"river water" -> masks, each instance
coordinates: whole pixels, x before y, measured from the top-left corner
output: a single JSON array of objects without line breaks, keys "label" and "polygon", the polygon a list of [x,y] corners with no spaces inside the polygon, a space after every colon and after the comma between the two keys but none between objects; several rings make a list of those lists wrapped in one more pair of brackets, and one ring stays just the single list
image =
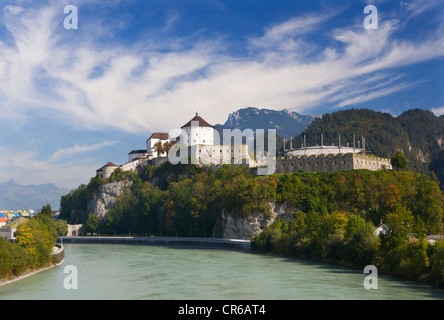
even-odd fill
[{"label": "river water", "polygon": [[[199,249],[159,246],[147,246],[104,244],[65,244],[65,261],[59,266],[7,285],[0,287],[0,300],[11,299],[160,299],[215,299],[219,300],[244,299],[294,300],[301,299],[444,299],[444,290],[436,290],[429,286],[378,274],[378,289],[365,289],[364,280],[367,275],[363,271],[308,261],[237,251],[214,249]],[[77,283],[77,290],[71,287]]]}]

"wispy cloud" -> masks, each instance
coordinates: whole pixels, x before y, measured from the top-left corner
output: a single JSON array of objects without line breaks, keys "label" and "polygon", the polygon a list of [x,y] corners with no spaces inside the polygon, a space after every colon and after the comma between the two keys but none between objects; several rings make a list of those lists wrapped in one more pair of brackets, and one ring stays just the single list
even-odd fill
[{"label": "wispy cloud", "polygon": [[84,153],[90,151],[95,151],[105,147],[111,146],[116,144],[118,142],[116,141],[104,141],[99,143],[91,145],[75,145],[71,147],[60,149],[55,152],[51,155],[49,160],[52,161],[58,161],[58,160],[67,158],[77,154]]},{"label": "wispy cloud", "polygon": [[440,106],[442,107],[432,108],[431,110],[435,115],[439,116],[444,115],[444,106]]},{"label": "wispy cloud", "polygon": [[95,175],[95,170],[98,164],[96,158],[88,154],[93,151],[97,151],[115,145],[117,141],[105,141],[90,145],[75,145],[71,147],[63,148],[56,151],[48,157],[42,157],[40,151],[35,148],[24,150],[16,147],[14,148],[0,147],[0,172],[5,170],[17,181],[24,183],[45,183],[52,182],[59,186],[71,188],[79,184],[79,181],[86,181],[91,177]]},{"label": "wispy cloud", "polygon": [[[186,47],[180,45],[168,52],[143,50],[137,43],[134,47],[112,46],[97,47],[92,40],[67,41],[55,26],[60,18],[56,13],[59,8],[53,5],[32,10],[33,20],[26,9],[8,6],[4,8],[5,25],[15,41],[14,47],[2,44],[0,48],[0,88],[3,98],[13,102],[19,108],[38,108],[54,117],[69,119],[88,128],[115,128],[132,132],[166,129],[183,124],[179,120],[174,121],[172,116],[182,121],[197,109],[206,114],[210,121],[218,121],[234,108],[254,105],[308,111],[311,107],[332,101],[332,97],[342,97],[337,106],[361,102],[409,87],[408,83],[392,83],[371,93],[363,94],[359,82],[375,73],[439,57],[444,54],[443,36],[438,34],[419,43],[393,39],[392,35],[399,27],[396,19],[383,22],[378,30],[369,31],[360,26],[353,25],[326,32],[325,36],[330,36],[332,45],[325,47],[304,37],[340,12],[333,11],[293,17],[288,20],[265,28],[262,36],[249,39],[248,44],[263,54],[236,58],[218,49],[224,46],[223,40],[200,40]],[[172,11],[166,20],[166,27],[172,26],[179,17]],[[385,82],[396,74],[385,71]],[[314,53],[309,59],[304,59],[308,53]],[[13,115],[10,109],[6,114]]]}]

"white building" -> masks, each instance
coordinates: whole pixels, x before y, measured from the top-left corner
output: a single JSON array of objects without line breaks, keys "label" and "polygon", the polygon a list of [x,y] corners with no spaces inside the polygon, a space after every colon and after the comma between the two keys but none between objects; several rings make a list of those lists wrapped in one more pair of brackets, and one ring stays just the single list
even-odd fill
[{"label": "white building", "polygon": [[146,152],[151,155],[152,159],[160,156],[163,157],[167,156],[167,155],[166,151],[159,155],[155,148],[155,144],[160,141],[163,144],[170,141],[168,133],[154,132],[148,139],[146,143]]},{"label": "white building", "polygon": [[102,176],[105,179],[109,178],[114,171],[118,168],[118,166],[110,162],[109,162],[97,170],[96,171],[97,174]]},{"label": "white building", "polygon": [[[255,163],[254,157],[250,157],[248,146],[243,144],[225,145],[220,145],[217,132],[212,125],[211,125],[197,114],[193,118],[180,128],[184,131],[175,141],[178,148],[184,148],[187,152],[183,154],[184,159],[193,158],[192,163],[203,165],[214,164],[214,165],[229,164],[247,164],[251,166]],[[105,179],[109,178],[114,171],[119,168],[123,171],[136,171],[137,168],[146,166],[150,164],[161,163],[167,156],[167,152],[158,153],[155,145],[159,142],[163,144],[172,142],[171,141],[168,133],[155,132],[146,140],[146,150],[134,150],[128,153],[128,163],[121,165],[116,165],[110,162],[98,169],[97,174],[101,175]]]},{"label": "white building", "polygon": [[128,162],[131,162],[137,159],[146,159],[150,154],[145,150],[132,150],[128,155]]},{"label": "white building", "polygon": [[186,141],[181,141],[185,146],[202,145],[214,145],[214,127],[207,122],[196,113],[195,117],[189,121],[183,126],[180,128],[186,133],[185,137]]}]

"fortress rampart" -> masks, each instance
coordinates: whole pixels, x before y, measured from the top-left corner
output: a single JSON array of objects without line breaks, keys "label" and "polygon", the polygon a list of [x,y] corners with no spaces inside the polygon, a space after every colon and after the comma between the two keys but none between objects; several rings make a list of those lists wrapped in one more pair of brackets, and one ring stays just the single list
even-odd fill
[{"label": "fortress rampart", "polygon": [[389,159],[378,157],[373,155],[365,154],[348,153],[346,154],[337,154],[302,156],[293,156],[277,157],[276,162],[276,174],[299,172],[312,171],[331,172],[340,170],[363,169],[375,170],[382,169],[393,169]]}]

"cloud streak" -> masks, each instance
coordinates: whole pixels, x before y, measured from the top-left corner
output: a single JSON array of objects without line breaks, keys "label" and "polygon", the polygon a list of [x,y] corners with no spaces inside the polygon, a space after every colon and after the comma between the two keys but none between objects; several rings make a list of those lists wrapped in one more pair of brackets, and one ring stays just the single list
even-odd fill
[{"label": "cloud streak", "polygon": [[75,145],[71,147],[60,149],[55,152],[50,156],[50,160],[53,161],[59,161],[59,160],[68,158],[78,154],[83,153],[90,151],[95,151],[105,147],[111,146],[116,144],[118,142],[114,141],[103,141],[103,142],[91,145]]},{"label": "cloud streak", "polygon": [[[260,53],[238,58],[218,48],[224,47],[224,40],[202,39],[184,47],[180,45],[169,51],[152,51],[137,44],[133,46],[96,47],[91,39],[66,40],[56,26],[58,7],[54,5],[33,10],[34,20],[26,9],[8,6],[4,8],[5,24],[15,43],[14,47],[2,43],[0,49],[1,96],[19,109],[38,108],[54,117],[74,119],[77,126],[102,129],[113,128],[130,132],[154,131],[178,126],[196,110],[207,115],[210,121],[220,121],[234,109],[253,105],[309,112],[310,108],[334,101],[340,107],[348,104],[361,103],[409,87],[409,83],[392,83],[372,93],[362,94],[359,82],[379,72],[384,72],[386,81],[396,75],[391,69],[441,57],[444,53],[443,36],[439,34],[417,43],[396,40],[392,36],[399,26],[397,20],[384,21],[376,31],[365,30],[362,26],[352,25],[325,32],[332,44],[326,47],[308,40],[305,36],[340,13],[336,11],[294,17],[286,21],[266,27],[262,36],[250,38],[246,45]],[[167,18],[168,28],[179,18],[175,13]],[[308,53],[316,53],[306,60]],[[181,120],[173,120],[172,115]]]}]

